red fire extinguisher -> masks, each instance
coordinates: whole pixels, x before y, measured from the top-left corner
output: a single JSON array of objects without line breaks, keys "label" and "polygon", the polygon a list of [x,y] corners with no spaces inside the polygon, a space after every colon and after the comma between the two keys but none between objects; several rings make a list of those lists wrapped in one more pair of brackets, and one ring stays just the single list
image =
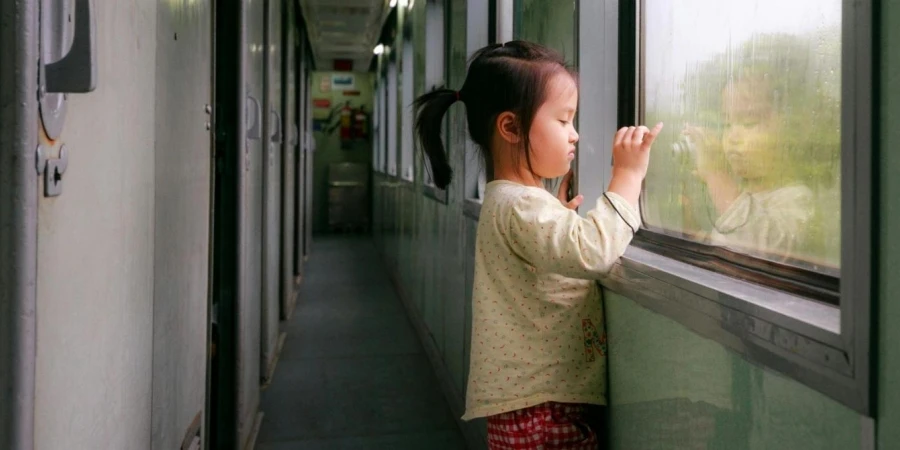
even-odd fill
[{"label": "red fire extinguisher", "polygon": [[353,115],[353,109],[348,102],[340,109],[340,136],[341,140],[346,141],[352,139],[353,129],[352,125]]},{"label": "red fire extinguisher", "polygon": [[353,134],[355,139],[363,140],[368,138],[368,115],[365,110],[365,106],[361,105],[358,109],[354,111],[353,130],[354,130]]}]

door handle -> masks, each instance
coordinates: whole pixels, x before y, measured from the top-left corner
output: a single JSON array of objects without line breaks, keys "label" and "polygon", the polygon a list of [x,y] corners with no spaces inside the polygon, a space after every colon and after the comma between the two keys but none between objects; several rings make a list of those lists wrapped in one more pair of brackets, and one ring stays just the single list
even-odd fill
[{"label": "door handle", "polygon": [[279,113],[273,107],[270,112],[273,119],[273,127],[271,137],[271,143],[281,143],[283,139],[281,131],[281,118]]},{"label": "door handle", "polygon": [[261,139],[261,110],[260,103],[256,98],[250,95],[246,96],[248,101],[247,108],[248,106],[246,123],[247,129],[247,138],[252,140]]},{"label": "door handle", "polygon": [[95,21],[92,10],[91,0],[75,0],[74,32],[71,50],[59,61],[44,65],[46,93],[86,93],[91,92],[96,88],[97,78],[97,63]]}]

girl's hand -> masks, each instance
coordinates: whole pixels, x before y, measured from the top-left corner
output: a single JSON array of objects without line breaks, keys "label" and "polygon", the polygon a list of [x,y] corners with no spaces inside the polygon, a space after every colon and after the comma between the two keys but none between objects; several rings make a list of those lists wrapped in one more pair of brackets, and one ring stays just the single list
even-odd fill
[{"label": "girl's hand", "polygon": [[695,175],[704,181],[712,176],[727,173],[727,164],[720,141],[716,139],[713,133],[701,127],[695,126],[687,126],[683,133],[694,144],[696,153],[696,160]]},{"label": "girl's hand", "polygon": [[568,193],[574,173],[571,169],[566,175],[562,181],[559,188],[557,197],[564,206],[573,210],[577,209],[583,201],[583,195],[578,195],[568,201]]},{"label": "girl's hand", "polygon": [[621,196],[636,209],[638,208],[638,201],[640,194],[642,181],[646,175],[649,162],[649,153],[652,144],[663,128],[663,123],[659,123],[650,131],[645,126],[635,127],[622,127],[615,135],[613,147],[613,172],[608,190]]},{"label": "girl's hand", "polygon": [[651,131],[645,126],[633,127],[623,127],[615,134],[613,149],[613,174],[620,173],[629,178],[641,180],[645,177],[649,163],[649,155],[652,144],[663,128],[663,123],[658,123]]}]

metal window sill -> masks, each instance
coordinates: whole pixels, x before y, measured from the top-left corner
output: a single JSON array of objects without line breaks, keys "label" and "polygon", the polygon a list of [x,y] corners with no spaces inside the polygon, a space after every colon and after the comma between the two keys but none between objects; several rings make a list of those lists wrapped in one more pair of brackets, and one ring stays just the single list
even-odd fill
[{"label": "metal window sill", "polygon": [[423,184],[423,192],[425,196],[433,199],[441,203],[446,204],[448,203],[448,193],[446,190],[442,190],[432,185],[427,184]]},{"label": "metal window sill", "polygon": [[477,221],[479,221],[482,204],[482,200],[474,198],[467,198],[464,203],[464,215]]},{"label": "metal window sill", "polygon": [[635,247],[631,246],[606,277],[599,282],[603,287],[627,297],[643,306],[678,322],[699,334],[729,347],[749,360],[778,371],[858,410],[864,407],[858,392],[853,386],[853,366],[840,333],[840,308],[773,289],[753,284],[700,268]]}]

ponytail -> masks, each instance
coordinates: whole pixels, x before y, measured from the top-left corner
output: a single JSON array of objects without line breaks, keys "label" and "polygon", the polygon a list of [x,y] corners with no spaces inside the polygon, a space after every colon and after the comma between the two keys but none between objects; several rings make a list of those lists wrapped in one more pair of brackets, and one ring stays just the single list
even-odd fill
[{"label": "ponytail", "polygon": [[441,128],[444,116],[451,105],[459,99],[459,92],[448,89],[436,89],[417,98],[414,103],[417,114],[415,126],[416,133],[422,149],[430,162],[431,173],[434,183],[438,188],[445,189],[449,184],[452,178],[452,172],[441,136]]}]

